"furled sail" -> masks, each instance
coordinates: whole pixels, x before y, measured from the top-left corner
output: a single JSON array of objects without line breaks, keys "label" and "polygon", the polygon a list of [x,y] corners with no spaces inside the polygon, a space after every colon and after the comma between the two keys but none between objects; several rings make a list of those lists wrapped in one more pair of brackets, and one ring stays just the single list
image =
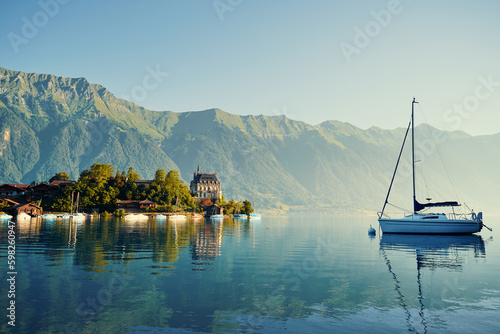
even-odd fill
[{"label": "furled sail", "polygon": [[434,203],[427,203],[423,204],[419,203],[415,198],[414,200],[414,211],[417,212],[429,207],[443,207],[456,206],[460,206],[460,204],[458,202],[454,201],[438,202]]}]

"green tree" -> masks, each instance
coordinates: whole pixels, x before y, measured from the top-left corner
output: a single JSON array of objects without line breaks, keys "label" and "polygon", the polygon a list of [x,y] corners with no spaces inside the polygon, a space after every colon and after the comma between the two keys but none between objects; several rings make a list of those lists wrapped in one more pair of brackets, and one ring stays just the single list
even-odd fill
[{"label": "green tree", "polygon": [[87,179],[91,179],[101,181],[106,181],[113,176],[115,170],[113,166],[113,165],[107,163],[103,164],[99,163],[94,163],[89,170],[84,170],[80,175],[80,180]]},{"label": "green tree", "polygon": [[246,199],[243,203],[243,213],[248,215],[249,214],[253,212],[255,210],[253,210],[251,202],[247,200]]},{"label": "green tree", "polygon": [[130,167],[126,175],[126,182],[128,183],[132,183],[137,180],[140,180],[140,178],[139,174],[134,171],[133,168],[134,167]]},{"label": "green tree", "polygon": [[115,177],[113,181],[112,186],[118,189],[123,188],[125,185],[125,180],[120,171],[117,171],[115,175]]},{"label": "green tree", "polygon": [[155,184],[160,185],[160,186],[165,184],[166,174],[164,169],[158,169],[155,174],[155,176],[153,182]]},{"label": "green tree", "polygon": [[55,180],[66,181],[68,181],[70,178],[68,173],[64,172],[61,172],[57,173],[52,177],[49,180],[49,182],[51,182]]}]

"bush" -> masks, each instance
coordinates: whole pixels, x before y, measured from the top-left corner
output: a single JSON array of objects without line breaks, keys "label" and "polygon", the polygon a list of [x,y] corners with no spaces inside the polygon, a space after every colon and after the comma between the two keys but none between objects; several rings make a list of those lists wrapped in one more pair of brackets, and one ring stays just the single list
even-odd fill
[{"label": "bush", "polygon": [[123,217],[125,214],[125,210],[123,209],[119,209],[115,210],[115,211],[113,215],[116,217]]},{"label": "bush", "polygon": [[111,216],[111,214],[106,211],[102,212],[101,211],[100,216],[103,218],[107,218]]}]

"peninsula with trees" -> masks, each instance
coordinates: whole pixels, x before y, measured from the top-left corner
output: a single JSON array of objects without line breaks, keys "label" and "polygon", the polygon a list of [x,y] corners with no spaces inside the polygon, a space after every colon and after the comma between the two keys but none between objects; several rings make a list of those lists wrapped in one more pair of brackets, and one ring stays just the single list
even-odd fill
[{"label": "peninsula with trees", "polygon": [[207,208],[215,205],[222,208],[226,214],[241,213],[249,215],[253,211],[251,203],[247,200],[241,202],[233,200],[226,201],[222,193],[221,186],[217,178],[217,173],[212,174],[194,173],[193,180],[189,186],[181,179],[178,170],[171,170],[167,172],[163,169],[157,169],[153,180],[142,180],[137,172],[131,167],[126,171],[115,170],[114,166],[108,163],[94,163],[90,168],[82,171],[77,181],[72,181],[66,172],[58,172],[46,182],[37,183],[33,182],[29,185],[19,184],[6,184],[0,185],[0,211],[7,211],[11,208],[22,203],[31,203],[39,207],[44,212],[70,212],[74,195],[79,193],[79,207],[88,213],[100,213],[104,215],[111,213],[120,216],[128,212],[162,212],[169,213],[175,210],[189,212],[203,212]]}]

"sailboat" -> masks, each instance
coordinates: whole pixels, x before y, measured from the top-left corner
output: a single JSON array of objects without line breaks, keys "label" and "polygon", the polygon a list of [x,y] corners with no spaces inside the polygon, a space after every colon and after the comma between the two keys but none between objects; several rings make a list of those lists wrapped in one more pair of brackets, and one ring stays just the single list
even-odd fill
[{"label": "sailboat", "polygon": [[[252,220],[260,220],[262,216],[260,216],[262,215],[254,212],[249,214],[249,218]],[[254,206],[255,202],[255,192],[253,192],[253,199],[252,203]]]},{"label": "sailboat", "polygon": [[[427,213],[422,210],[434,207],[455,207],[461,205],[455,201],[438,202],[434,203],[429,202],[424,204],[417,201],[415,189],[415,154],[414,119],[414,104],[417,103],[414,98],[412,102],[412,108],[411,119],[406,132],[389,188],[382,210],[378,215],[378,220],[383,233],[422,234],[470,234],[478,232],[485,226],[482,219],[482,211],[477,214],[472,211],[468,214],[457,214],[454,212],[448,215],[441,213]],[[400,160],[410,127],[412,131],[412,165],[413,187],[413,212],[401,218],[391,218],[384,213]]]},{"label": "sailboat", "polygon": [[63,220],[68,220],[72,218],[73,217],[73,213],[74,195],[74,191],[73,193],[72,191],[71,196],[70,213],[65,213],[60,216]]},{"label": "sailboat", "polygon": [[188,218],[185,215],[181,214],[177,214],[178,203],[179,199],[179,192],[180,190],[178,188],[178,192],[176,201],[174,214],[169,216],[169,220],[174,221],[184,221]]},{"label": "sailboat", "polygon": [[76,205],[75,212],[71,217],[72,221],[75,222],[84,222],[86,218],[86,216],[82,213],[78,212],[80,201],[80,193],[77,193]]},{"label": "sailboat", "polygon": [[246,219],[244,220],[248,219],[248,215],[240,213],[241,208],[242,204],[242,203],[238,201],[236,204],[236,211],[238,212],[233,215],[233,219],[237,220]]},{"label": "sailboat", "polygon": [[13,216],[5,213],[3,212],[1,213],[0,214],[0,220],[9,220],[13,218]]}]

